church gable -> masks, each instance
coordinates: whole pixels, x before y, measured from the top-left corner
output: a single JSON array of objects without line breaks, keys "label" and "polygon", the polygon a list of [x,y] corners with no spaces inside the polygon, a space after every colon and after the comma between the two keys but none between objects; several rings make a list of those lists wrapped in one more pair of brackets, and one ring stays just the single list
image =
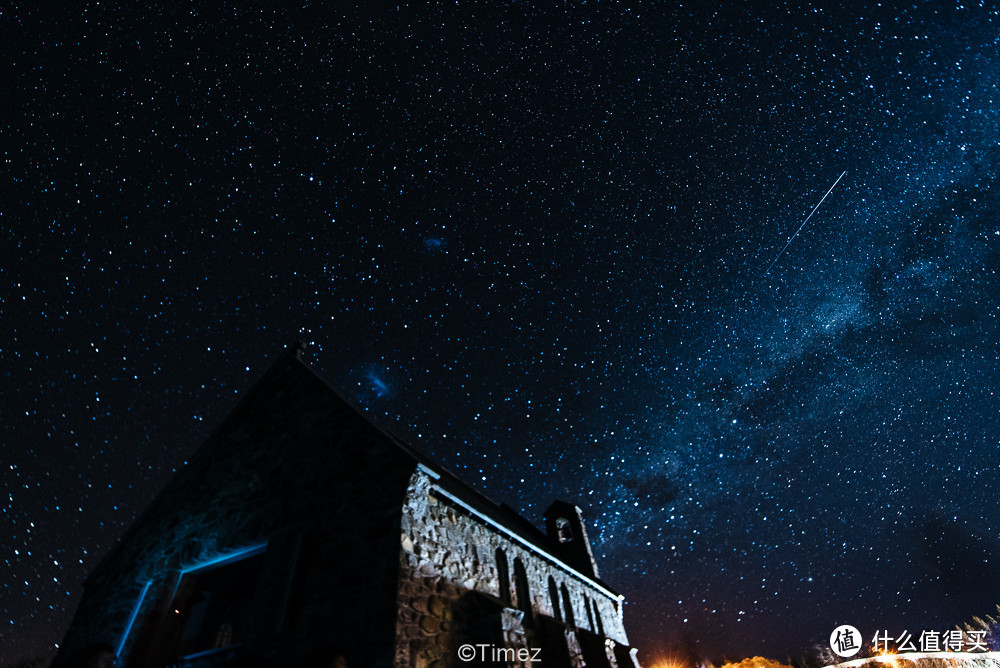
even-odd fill
[{"label": "church gable", "polygon": [[[67,653],[97,641],[113,644],[127,660],[121,665],[163,665],[216,646],[239,646],[252,637],[260,652],[290,641],[306,649],[346,636],[391,644],[392,623],[377,620],[392,617],[395,595],[400,510],[407,482],[415,467],[415,459],[339,397],[300,360],[287,353],[280,358],[143,513],[87,580],[85,595],[64,644]],[[354,631],[350,617],[364,618],[365,630]],[[232,620],[219,605],[245,611]],[[213,606],[202,601],[232,599]]]}]

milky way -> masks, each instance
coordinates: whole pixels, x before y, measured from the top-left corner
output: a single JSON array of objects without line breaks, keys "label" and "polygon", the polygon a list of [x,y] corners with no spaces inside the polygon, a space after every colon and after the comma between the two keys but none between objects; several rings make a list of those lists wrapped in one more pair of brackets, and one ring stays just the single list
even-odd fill
[{"label": "milky way", "polygon": [[[802,656],[843,622],[868,630],[945,630],[1000,604],[998,397],[1000,179],[1000,16],[966,4],[917,3],[904,10],[768,4],[716,7],[587,3],[530,8],[449,3],[426,8],[229,7],[79,3],[73,9],[3,11],[8,57],[0,213],[6,240],[0,279],[3,336],[0,662],[51,651],[69,623],[88,571],[286,344],[303,336],[311,364],[371,417],[494,498],[534,518],[557,496],[582,506],[604,579],[626,596],[625,625],[648,659],[676,646],[707,657]],[[848,172],[773,268],[765,270],[838,174]]]}]

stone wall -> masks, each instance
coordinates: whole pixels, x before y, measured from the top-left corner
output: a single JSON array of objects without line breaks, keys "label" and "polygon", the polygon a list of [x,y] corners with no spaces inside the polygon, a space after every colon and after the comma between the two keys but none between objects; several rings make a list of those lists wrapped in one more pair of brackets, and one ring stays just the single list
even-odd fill
[{"label": "stone wall", "polygon": [[[500,646],[541,648],[542,667],[585,666],[580,642],[603,643],[597,651],[608,656],[606,665],[619,666],[617,648],[627,650],[628,641],[623,627],[620,598],[505,533],[468,509],[437,484],[434,474],[419,468],[411,479],[402,512],[400,566],[399,613],[397,625],[396,666],[440,667],[478,665],[456,660],[457,648],[465,642],[495,643]],[[528,594],[516,582],[522,565]],[[497,560],[498,554],[507,559],[507,575]],[[534,665],[531,660],[508,662],[519,667]],[[555,586],[559,609],[555,609],[550,592]],[[566,601],[572,609],[572,624],[566,610]]]}]

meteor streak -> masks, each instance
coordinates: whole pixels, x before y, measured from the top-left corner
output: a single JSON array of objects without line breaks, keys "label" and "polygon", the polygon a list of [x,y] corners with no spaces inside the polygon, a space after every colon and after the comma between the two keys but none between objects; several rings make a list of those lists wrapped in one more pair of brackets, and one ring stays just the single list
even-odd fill
[{"label": "meteor streak", "polygon": [[790,237],[788,241],[776,257],[771,263],[765,271],[766,275],[788,247],[792,241],[808,222],[813,215],[826,198],[846,173],[846,169],[836,180],[820,201],[812,210],[794,234]]}]

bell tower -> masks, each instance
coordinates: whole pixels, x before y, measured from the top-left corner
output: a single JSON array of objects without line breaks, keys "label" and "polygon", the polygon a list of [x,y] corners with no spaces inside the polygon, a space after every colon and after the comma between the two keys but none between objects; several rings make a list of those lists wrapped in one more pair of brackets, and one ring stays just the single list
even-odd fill
[{"label": "bell tower", "polygon": [[583,521],[581,510],[576,505],[563,501],[556,501],[545,512],[546,531],[551,543],[554,554],[581,573],[596,578],[600,578]]}]

